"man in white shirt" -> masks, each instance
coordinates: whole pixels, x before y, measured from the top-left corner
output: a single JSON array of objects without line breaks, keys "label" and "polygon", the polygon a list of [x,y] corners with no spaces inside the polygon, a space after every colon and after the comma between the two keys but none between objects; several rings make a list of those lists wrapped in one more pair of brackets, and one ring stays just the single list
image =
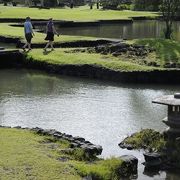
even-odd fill
[{"label": "man in white shirt", "polygon": [[24,28],[25,38],[27,42],[26,43],[23,47],[23,50],[27,49],[25,48],[28,47],[28,51],[32,50],[31,49],[31,41],[34,35],[33,28],[32,26],[30,17],[27,17],[25,23],[24,24]]}]

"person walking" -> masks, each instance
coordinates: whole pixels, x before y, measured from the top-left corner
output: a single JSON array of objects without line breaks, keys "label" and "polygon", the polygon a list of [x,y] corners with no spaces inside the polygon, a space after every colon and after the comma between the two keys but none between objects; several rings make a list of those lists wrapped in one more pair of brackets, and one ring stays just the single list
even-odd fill
[{"label": "person walking", "polygon": [[24,52],[27,46],[28,47],[28,51],[32,50],[31,49],[31,41],[34,35],[33,28],[33,26],[32,26],[30,17],[27,17],[25,22],[24,25],[24,30],[26,42],[24,46],[23,47]]},{"label": "person walking", "polygon": [[49,41],[48,42],[45,47],[44,50],[45,52],[50,45],[52,52],[54,49],[53,45],[54,37],[55,33],[58,37],[59,35],[56,30],[54,26],[53,20],[54,19],[50,18],[47,24],[46,29],[46,35],[47,33],[45,40]]}]

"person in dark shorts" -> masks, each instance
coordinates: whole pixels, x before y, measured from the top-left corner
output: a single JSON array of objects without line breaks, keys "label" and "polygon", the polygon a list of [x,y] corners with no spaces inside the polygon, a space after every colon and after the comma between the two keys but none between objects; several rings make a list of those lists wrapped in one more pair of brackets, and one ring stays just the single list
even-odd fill
[{"label": "person in dark shorts", "polygon": [[28,47],[28,50],[31,50],[31,41],[34,35],[33,28],[32,26],[30,17],[27,17],[25,22],[24,25],[24,30],[26,42],[24,46],[23,45],[23,50],[27,49],[25,48]]},{"label": "person in dark shorts", "polygon": [[53,20],[54,19],[50,18],[47,24],[46,31],[47,34],[45,40],[49,41],[48,42],[45,47],[44,50],[45,52],[50,45],[52,51],[53,50],[54,50],[53,44],[54,38],[55,33],[58,37],[59,35],[56,30],[54,26]]}]

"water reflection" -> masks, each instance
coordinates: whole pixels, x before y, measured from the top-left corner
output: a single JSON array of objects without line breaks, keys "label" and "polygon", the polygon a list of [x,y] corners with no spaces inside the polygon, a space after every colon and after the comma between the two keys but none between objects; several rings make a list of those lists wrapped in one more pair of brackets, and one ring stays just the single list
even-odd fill
[{"label": "water reflection", "polygon": [[[164,22],[160,21],[150,20],[145,20],[141,21],[134,21],[134,23],[122,23],[112,24],[110,25],[106,24],[99,26],[78,27],[67,27],[65,28],[59,27],[58,30],[61,34],[68,35],[73,35],[90,36],[94,37],[111,38],[117,39],[118,38],[132,39],[141,38],[152,38],[163,37],[163,33],[165,26]],[[180,41],[180,21],[176,21],[173,25],[174,32],[173,36],[176,40]],[[41,28],[43,27],[39,27],[37,28]]]},{"label": "water reflection", "polygon": [[[100,82],[96,80],[91,80],[65,77],[61,76],[48,75],[43,73],[25,70],[0,70],[0,80],[1,84],[0,89],[0,124],[14,126],[18,125],[32,127],[53,128],[76,136],[77,135],[82,136],[96,144],[101,144],[103,147],[103,157],[118,156],[125,154],[132,154],[138,157],[141,163],[143,159],[142,155],[138,152],[122,150],[118,147],[118,144],[125,136],[135,132],[143,128],[153,128],[162,131],[167,127],[160,121],[166,116],[166,109],[165,107],[152,104],[151,101],[158,96],[168,94],[180,91],[180,86],[172,86],[139,85],[137,84],[125,85],[107,82]],[[143,167],[140,166],[139,176],[138,179],[144,178],[147,179],[147,176],[143,175]],[[160,173],[160,177],[165,177],[164,173]]]}]

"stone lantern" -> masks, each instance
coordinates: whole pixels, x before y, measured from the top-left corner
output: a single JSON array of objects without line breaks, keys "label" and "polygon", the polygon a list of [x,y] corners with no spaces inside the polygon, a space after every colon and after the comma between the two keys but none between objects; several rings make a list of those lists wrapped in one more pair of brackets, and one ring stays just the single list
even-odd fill
[{"label": "stone lantern", "polygon": [[167,131],[168,136],[176,137],[180,137],[180,93],[175,93],[177,94],[171,95],[163,96],[156,99],[152,102],[155,103],[165,105],[169,106],[168,107],[168,116],[162,121],[169,127]]}]

